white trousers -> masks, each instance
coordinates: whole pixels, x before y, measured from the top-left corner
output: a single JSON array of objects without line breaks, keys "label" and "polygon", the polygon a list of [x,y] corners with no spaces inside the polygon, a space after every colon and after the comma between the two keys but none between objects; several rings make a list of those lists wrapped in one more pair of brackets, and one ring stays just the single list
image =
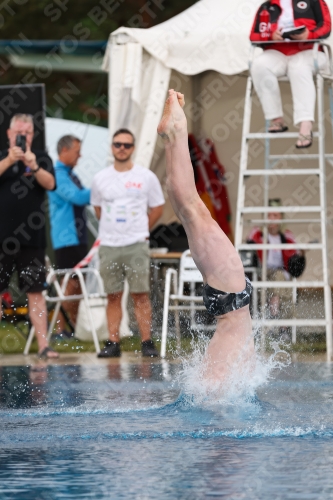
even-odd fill
[{"label": "white trousers", "polygon": [[[314,67],[313,50],[305,50],[293,55],[287,56],[276,50],[265,50],[261,55],[254,59],[251,69],[252,76],[255,89],[261,102],[266,120],[271,120],[283,116],[281,97],[278,80],[278,77],[287,76],[290,82],[293,102],[294,116],[294,124],[296,125],[303,121],[314,121],[316,93],[315,85],[313,79]],[[319,68],[322,69],[326,66],[326,55],[322,52],[318,52],[318,59]]]}]

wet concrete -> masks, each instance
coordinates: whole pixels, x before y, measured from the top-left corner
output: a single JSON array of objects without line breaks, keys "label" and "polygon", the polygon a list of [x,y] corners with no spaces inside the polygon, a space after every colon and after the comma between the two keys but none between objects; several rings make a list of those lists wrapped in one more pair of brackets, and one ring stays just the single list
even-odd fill
[{"label": "wet concrete", "polygon": [[[94,365],[101,366],[105,365],[134,364],[152,364],[161,363],[161,358],[143,358],[140,353],[130,352],[123,352],[120,358],[111,358],[101,359],[93,352],[87,353],[64,353],[60,354],[59,358],[51,360],[42,360],[38,358],[37,354],[32,354],[25,356],[22,354],[0,355],[0,366],[34,366],[39,365],[44,366],[45,364],[52,365]],[[292,353],[291,358],[292,362],[312,363],[317,362],[326,362],[326,353],[316,353],[312,354],[296,353]],[[167,358],[168,363],[175,363],[177,364],[181,362],[181,358]]]},{"label": "wet concrete", "polygon": [[[45,364],[52,365],[96,365],[100,366],[114,364],[116,365],[125,363],[130,364],[152,364],[161,363],[161,358],[143,358],[140,353],[130,352],[123,352],[120,358],[98,358],[95,352],[84,353],[61,353],[58,359],[47,360],[38,358],[37,354],[31,354],[26,356],[22,354],[18,354],[0,355],[0,366],[34,366],[39,365],[44,366]],[[168,359],[168,363],[179,363],[180,359]]]}]

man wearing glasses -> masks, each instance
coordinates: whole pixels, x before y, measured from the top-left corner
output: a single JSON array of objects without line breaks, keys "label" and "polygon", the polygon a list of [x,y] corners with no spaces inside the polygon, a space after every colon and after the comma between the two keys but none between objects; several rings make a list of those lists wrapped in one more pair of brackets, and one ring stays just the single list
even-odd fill
[{"label": "man wearing glasses", "polygon": [[127,278],[142,341],[142,356],[157,357],[158,353],[151,338],[151,306],[149,296],[149,247],[148,243],[149,231],[155,224],[162,214],[165,201],[160,184],[155,174],[150,170],[134,163],[131,159],[135,145],[135,139],[132,133],[126,129],[119,129],[113,136],[112,151],[115,163],[99,172],[94,178],[91,193],[91,203],[95,209],[96,215],[99,220],[100,258],[100,271],[108,298],[107,311],[109,338],[98,357],[119,357],[121,353],[119,341],[119,328],[121,320],[121,300],[125,277]]}]

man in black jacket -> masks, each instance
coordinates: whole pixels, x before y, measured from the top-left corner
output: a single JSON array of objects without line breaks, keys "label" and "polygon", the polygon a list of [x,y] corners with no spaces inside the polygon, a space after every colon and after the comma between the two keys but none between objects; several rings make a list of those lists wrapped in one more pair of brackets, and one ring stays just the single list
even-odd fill
[{"label": "man in black jacket", "polygon": [[[45,151],[30,151],[34,133],[33,119],[31,115],[17,114],[12,117],[7,133],[9,141],[9,149],[0,153],[0,304],[0,319],[1,317],[1,293],[8,288],[10,278],[15,268],[18,272],[20,289],[27,292],[30,318],[36,333],[40,356],[46,358],[58,357],[57,353],[48,346],[47,337],[47,313],[45,300],[42,293],[45,287],[45,249],[46,245],[45,224],[45,191],[55,189],[55,179],[52,161]],[[22,149],[17,143],[17,136],[25,137],[26,147]]]}]

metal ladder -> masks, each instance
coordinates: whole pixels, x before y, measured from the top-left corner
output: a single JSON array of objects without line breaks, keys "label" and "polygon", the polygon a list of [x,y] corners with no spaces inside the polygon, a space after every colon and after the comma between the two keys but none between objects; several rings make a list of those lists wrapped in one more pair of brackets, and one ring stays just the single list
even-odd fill
[{"label": "metal ladder", "polygon": [[[333,105],[333,77],[331,48],[317,40],[313,49],[317,95],[318,132],[313,133],[314,139],[318,140],[318,154],[288,154],[274,155],[270,154],[270,141],[282,139],[297,139],[299,133],[268,133],[268,122],[266,122],[266,133],[250,133],[253,87],[251,75],[247,80],[244,110],[237,203],[235,234],[235,246],[237,250],[262,250],[263,254],[262,263],[262,281],[253,281],[253,287],[261,290],[261,318],[257,320],[262,329],[262,341],[265,342],[265,335],[269,327],[284,326],[292,327],[292,340],[296,343],[296,328],[302,326],[326,326],[326,344],[327,360],[331,361],[332,351],[332,304],[328,265],[326,225],[326,202],[325,163],[329,162],[333,166],[333,154],[325,154],[325,135],[323,102],[324,98],[324,84],[326,80],[329,84],[329,89],[332,127]],[[267,215],[273,208],[268,206],[270,176],[307,176],[317,175],[319,182],[319,205],[313,206],[288,206],[274,207],[273,211],[288,214],[319,214],[317,219],[296,218],[284,219],[283,223],[315,223],[320,225],[321,243],[273,244],[268,244]],[[325,319],[265,319],[266,288],[280,288],[293,288],[294,296],[297,288],[324,288]],[[309,281],[295,280],[283,282],[267,281],[267,253],[268,249],[288,249],[321,250],[323,271],[321,281]],[[252,176],[263,177],[263,206],[246,206],[246,179]],[[249,217],[250,214],[262,214],[262,219],[250,219],[245,222],[263,225],[263,244],[251,244],[243,243],[244,216]],[[248,168],[249,142],[257,139],[265,141],[265,163],[264,168]],[[280,161],[287,162],[301,160],[318,160],[318,168],[275,168]],[[329,58],[329,74],[319,73],[317,57],[320,44],[324,46]],[[253,47],[252,58],[254,53]]]}]

